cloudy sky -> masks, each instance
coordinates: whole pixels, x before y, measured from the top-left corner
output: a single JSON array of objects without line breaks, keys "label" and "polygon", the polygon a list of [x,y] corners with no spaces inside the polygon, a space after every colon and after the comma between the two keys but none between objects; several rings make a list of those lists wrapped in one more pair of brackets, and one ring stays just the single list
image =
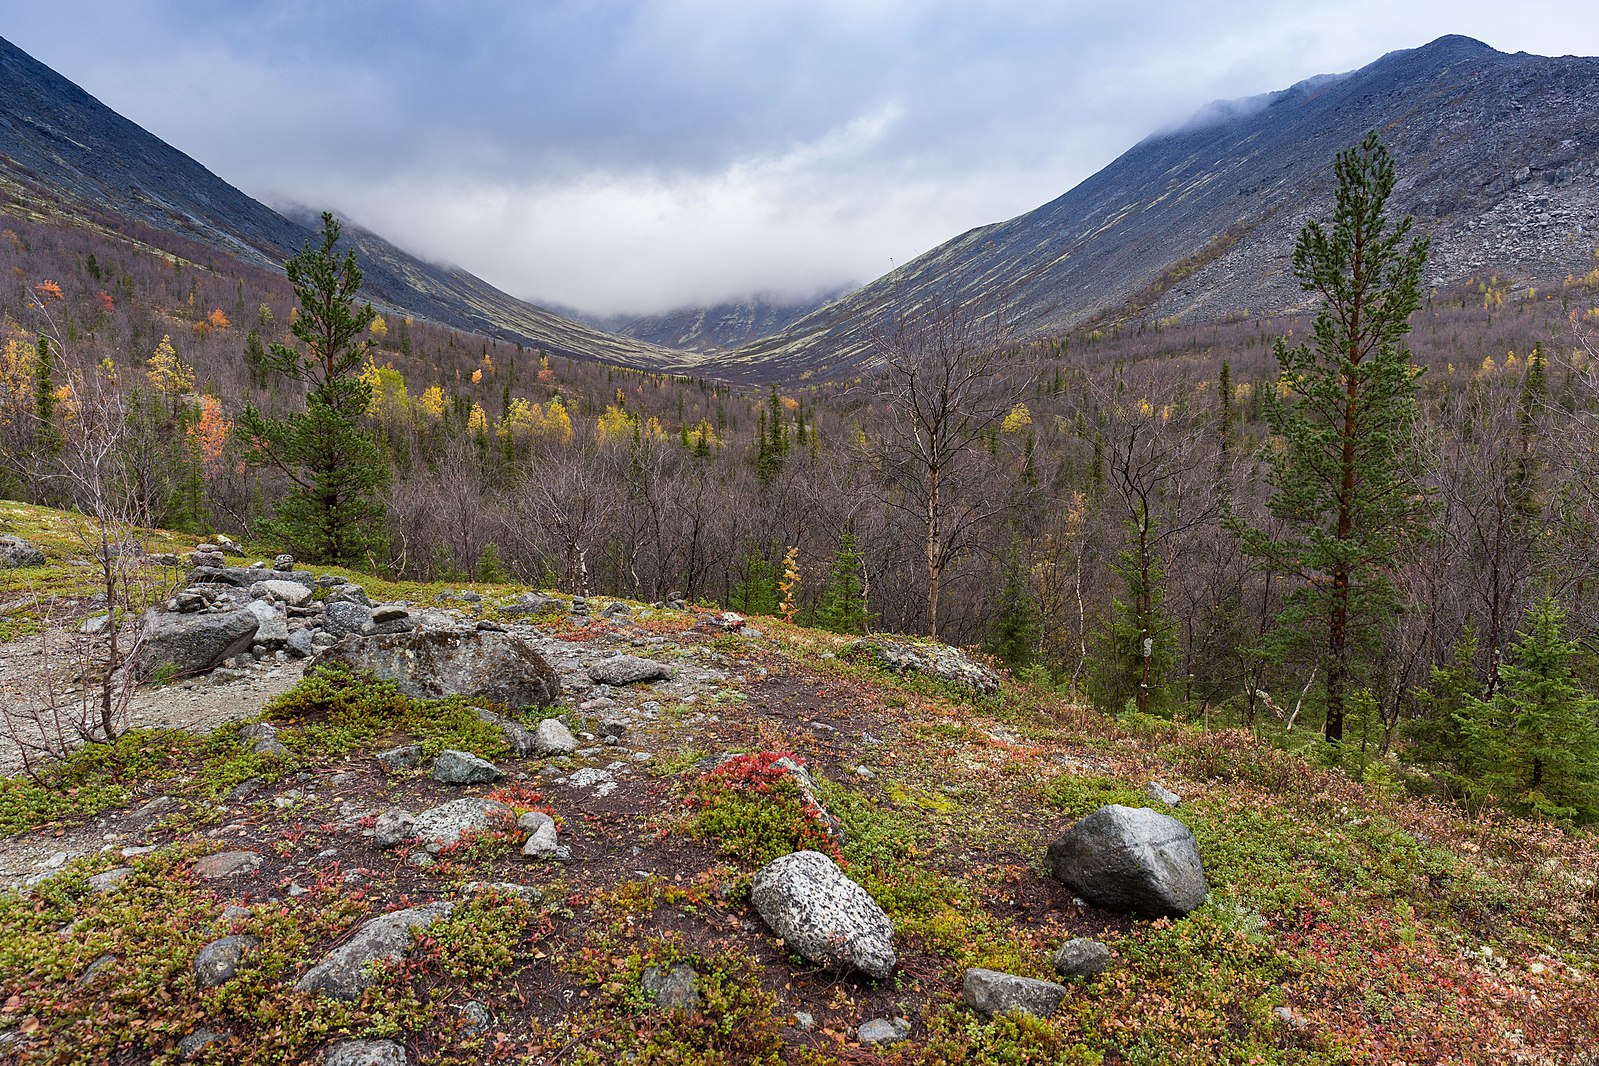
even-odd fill
[{"label": "cloudy sky", "polygon": [[970,227],[1014,216],[1058,196],[1151,132],[1178,123],[1208,101],[1274,91],[1314,74],[1347,70],[1450,32],[1474,36],[1503,51],[1599,55],[1599,5],[1579,2],[1438,0],[1208,0],[1061,0],[679,0],[675,2],[396,0],[106,0],[0,0],[0,34],[242,189],[266,201],[333,208],[425,257],[459,264],[519,297],[600,312],[651,311],[762,292],[791,297],[876,276]]}]

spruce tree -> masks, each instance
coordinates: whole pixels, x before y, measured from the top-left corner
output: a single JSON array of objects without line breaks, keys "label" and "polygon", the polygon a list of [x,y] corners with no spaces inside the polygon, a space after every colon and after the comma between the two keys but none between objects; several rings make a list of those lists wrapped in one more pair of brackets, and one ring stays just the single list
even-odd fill
[{"label": "spruce tree", "polygon": [[862,634],[867,632],[870,621],[861,578],[863,559],[853,534],[846,530],[840,537],[829,575],[815,613],[815,622],[820,627],[837,633]]},{"label": "spruce tree", "polygon": [[1346,695],[1359,686],[1377,648],[1383,625],[1400,607],[1390,576],[1403,550],[1425,533],[1426,507],[1418,479],[1417,374],[1403,341],[1420,300],[1420,280],[1429,244],[1424,237],[1408,242],[1412,219],[1389,226],[1386,206],[1396,180],[1392,158],[1372,131],[1361,145],[1339,153],[1334,167],[1338,185],[1330,230],[1314,220],[1300,230],[1292,264],[1302,288],[1322,296],[1309,343],[1292,346],[1279,339],[1275,351],[1286,401],[1270,400],[1265,414],[1280,443],[1270,451],[1272,494],[1269,507],[1278,529],[1241,528],[1244,550],[1275,570],[1297,576],[1301,583],[1286,603],[1279,632],[1288,642],[1314,648],[1322,666],[1327,741],[1342,743]]},{"label": "spruce tree", "polygon": [[327,563],[350,563],[381,549],[386,540],[382,526],[383,510],[376,494],[387,478],[387,463],[376,437],[359,424],[371,399],[371,386],[358,375],[367,350],[373,343],[367,332],[375,313],[370,305],[355,306],[362,275],[352,250],[340,258],[335,251],[342,227],[330,213],[323,213],[320,245],[307,247],[286,263],[286,271],[300,308],[291,330],[300,347],[275,343],[267,350],[266,368],[300,383],[306,388],[305,411],[271,419],[249,404],[238,420],[253,461],[277,468],[289,481],[289,489],[279,505],[270,529],[297,553]]},{"label": "spruce tree", "polygon": [[989,652],[1013,669],[1027,666],[1035,660],[1042,634],[1042,618],[1029,589],[1027,568],[1024,562],[1019,544],[1013,543],[1007,556],[1003,581],[995,608],[995,619],[986,647]]},{"label": "spruce tree", "polygon": [[1599,819],[1599,703],[1583,690],[1574,674],[1579,647],[1564,635],[1564,612],[1552,599],[1546,598],[1530,606],[1526,625],[1499,671],[1501,685],[1492,702],[1477,701],[1468,728],[1470,747],[1481,754],[1482,784],[1506,804],[1547,816],[1588,822]]},{"label": "spruce tree", "polygon": [[34,414],[37,424],[35,440],[37,453],[44,458],[52,458],[60,454],[62,447],[61,432],[55,421],[56,394],[53,382],[50,343],[45,334],[40,334],[37,342],[33,389]]},{"label": "spruce tree", "polygon": [[1090,701],[1103,713],[1117,714],[1128,708],[1158,715],[1168,711],[1171,695],[1169,681],[1175,666],[1175,624],[1163,605],[1164,572],[1158,565],[1141,565],[1135,552],[1123,551],[1113,569],[1125,584],[1127,595],[1113,599],[1111,614],[1096,636],[1094,652],[1087,679]]}]

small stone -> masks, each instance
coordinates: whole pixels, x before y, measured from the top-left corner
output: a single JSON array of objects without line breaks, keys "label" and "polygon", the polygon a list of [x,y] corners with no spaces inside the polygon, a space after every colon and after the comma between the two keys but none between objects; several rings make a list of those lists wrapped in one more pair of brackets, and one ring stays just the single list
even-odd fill
[{"label": "small stone", "polygon": [[200,1057],[201,1053],[214,1044],[229,1040],[228,1034],[209,1029],[200,1029],[179,1041],[177,1047],[180,1056],[185,1060],[192,1060]]},{"label": "small stone", "polygon": [[314,631],[308,628],[303,628],[290,632],[285,644],[285,648],[293,658],[307,658],[315,651]]},{"label": "small stone", "polygon": [[114,955],[106,954],[95,959],[87,966],[77,982],[77,987],[82,988],[92,984],[96,978],[105,972],[116,967],[117,959]]},{"label": "small stone", "polygon": [[226,851],[205,856],[195,862],[193,869],[196,876],[204,879],[211,880],[234,877],[253,872],[262,865],[262,857],[255,852],[241,851]]},{"label": "small stone", "polygon": [[814,1015],[809,1012],[803,1011],[796,1011],[794,1014],[795,1024],[798,1028],[809,1031],[815,1028],[815,1022]]},{"label": "small stone", "polygon": [[250,751],[255,754],[278,758],[287,758],[290,754],[289,750],[277,738],[264,738],[254,742],[251,746]]},{"label": "small stone", "polygon": [[251,595],[259,597],[267,597],[292,606],[301,606],[310,601],[312,597],[312,589],[296,581],[273,579],[253,583],[250,587]]},{"label": "small stone", "polygon": [[476,1001],[469,1001],[459,1006],[458,1011],[463,1020],[463,1029],[466,1034],[475,1036],[487,1032],[492,1026],[492,1016],[488,1010],[483,1004]]},{"label": "small stone", "polygon": [[329,1046],[323,1058],[323,1066],[409,1066],[409,1059],[404,1047],[391,1040],[363,1040],[342,1040]]},{"label": "small stone", "polygon": [[558,850],[558,840],[557,829],[553,820],[550,816],[541,812],[527,812],[518,821],[519,827],[530,832],[521,853],[524,858],[538,860],[555,858]]},{"label": "small stone", "polygon": [[607,720],[600,723],[599,730],[601,736],[609,738],[619,738],[625,735],[628,729],[627,723],[616,720]]},{"label": "small stone", "polygon": [[1016,1011],[1043,1018],[1052,1015],[1068,990],[1063,986],[1055,983],[1017,976],[979,968],[967,969],[963,984],[963,992],[966,1004],[985,1016],[994,1016]]},{"label": "small stone", "polygon": [[871,1019],[859,1027],[857,1041],[864,1046],[873,1046],[893,1044],[905,1040],[911,1033],[911,1024],[908,1019],[898,1017],[891,1019]]},{"label": "small stone", "polygon": [[231,935],[212,942],[201,949],[193,965],[197,988],[201,990],[211,989],[234,978],[243,959],[259,950],[260,942],[257,937],[246,935]]},{"label": "small stone", "polygon": [[376,818],[373,829],[375,842],[379,848],[386,849],[398,846],[414,837],[416,820],[409,812],[396,808],[385,812]]},{"label": "small stone", "polygon": [[410,618],[410,613],[406,605],[397,603],[386,603],[374,607],[371,612],[371,621],[376,624],[380,624]]},{"label": "small stone", "polygon": [[490,783],[502,777],[503,773],[492,763],[473,754],[452,749],[442,751],[435,762],[432,773],[433,778],[441,783],[457,785],[469,785]]},{"label": "small stone", "polygon": [[1159,783],[1151,780],[1146,786],[1145,792],[1153,799],[1169,807],[1179,807],[1182,803],[1182,797],[1166,788]]},{"label": "small stone", "polygon": [[662,1009],[692,1011],[699,1009],[701,1001],[697,988],[697,974],[690,965],[678,964],[665,971],[659,966],[648,967],[643,973],[641,983],[644,990]]},{"label": "small stone", "polygon": [[587,671],[589,678],[596,683],[617,686],[666,679],[672,677],[672,669],[668,664],[653,660],[627,655],[619,655],[591,665]]},{"label": "small stone", "polygon": [[497,802],[473,798],[464,798],[432,808],[417,815],[414,830],[415,837],[422,841],[426,850],[435,854],[458,841],[463,834],[485,830],[497,825],[508,826],[512,823],[510,809]]},{"label": "small stone", "polygon": [[1273,1012],[1280,1022],[1292,1029],[1297,1031],[1305,1029],[1309,1024],[1307,1020],[1289,1007],[1285,1006],[1276,1006]]},{"label": "small stone", "polygon": [[134,871],[131,867],[117,867],[89,877],[88,882],[91,889],[98,894],[104,894],[112,891],[133,875]]},{"label": "small stone", "polygon": [[546,755],[564,755],[573,753],[577,747],[577,740],[565,723],[556,718],[548,718],[539,722],[534,732],[534,748],[538,753]]},{"label": "small stone", "polygon": [[296,984],[295,989],[302,992],[322,992],[345,1001],[354,1000],[376,980],[370,963],[404,958],[411,948],[413,930],[425,928],[452,913],[455,904],[444,902],[386,913],[368,921],[351,937],[333,950],[319,963],[306,972]]},{"label": "small stone", "polygon": [[1109,968],[1111,960],[1111,950],[1101,942],[1086,938],[1075,938],[1065,942],[1053,955],[1053,964],[1056,972],[1063,977],[1087,977],[1099,975]]},{"label": "small stone", "polygon": [[390,770],[408,770],[415,769],[421,761],[422,751],[420,745],[412,744],[398,747],[379,753],[375,756],[380,763]]}]

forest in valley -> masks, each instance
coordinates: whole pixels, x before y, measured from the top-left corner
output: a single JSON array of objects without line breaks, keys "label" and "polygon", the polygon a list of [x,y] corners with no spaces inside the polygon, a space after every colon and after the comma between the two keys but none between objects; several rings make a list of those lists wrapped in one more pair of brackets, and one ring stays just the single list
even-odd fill
[{"label": "forest in valley", "polygon": [[361,536],[330,544],[285,517],[294,471],[262,453],[260,428],[305,409],[309,385],[275,363],[274,344],[293,350],[301,305],[286,279],[168,235],[0,214],[0,496],[80,507],[83,463],[112,464],[127,523],[237,536],[327,564],[345,562],[431,580],[497,582],[655,602],[669,597],[846,632],[894,631],[980,648],[1031,680],[1072,691],[1104,712],[1259,731],[1366,775],[1563,819],[1599,819],[1599,658],[1599,270],[1540,289],[1490,274],[1417,295],[1394,388],[1415,398],[1403,435],[1386,439],[1388,525],[1344,585],[1348,614],[1331,679],[1318,573],[1292,552],[1285,418],[1311,395],[1281,354],[1316,335],[1312,316],[1183,322],[1141,319],[1020,343],[1007,333],[1003,306],[950,301],[879,330],[880,368],[848,380],[781,383],[762,390],[573,361],[374,309],[350,347],[373,518]]}]

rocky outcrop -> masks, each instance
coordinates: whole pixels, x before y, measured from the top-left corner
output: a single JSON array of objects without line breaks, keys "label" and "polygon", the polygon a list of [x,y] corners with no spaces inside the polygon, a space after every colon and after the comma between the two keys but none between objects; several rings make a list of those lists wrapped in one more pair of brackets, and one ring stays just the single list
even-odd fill
[{"label": "rocky outcrop", "polygon": [[474,630],[417,629],[409,632],[367,637],[348,636],[314,661],[338,662],[387,680],[395,680],[403,693],[420,699],[459,695],[478,701],[501,704],[514,709],[544,707],[558,700],[562,690],[558,674],[531,644],[511,634]]},{"label": "rocky outcrop", "polygon": [[1083,818],[1047,849],[1046,864],[1050,873],[1096,906],[1132,915],[1181,917],[1204,903],[1208,890],[1194,834],[1175,818],[1148,809],[1108,805]]},{"label": "rocky outcrop", "polygon": [[892,945],[893,925],[881,908],[864,889],[849,879],[829,857],[814,851],[802,851],[783,856],[764,866],[753,878],[751,902],[770,929],[791,949],[815,964],[846,970],[856,970],[881,979],[892,973],[898,959]]},{"label": "rocky outcrop", "polygon": [[963,651],[939,643],[923,641],[898,641],[875,637],[855,641],[850,645],[849,654],[853,657],[864,657],[895,673],[924,675],[940,679],[982,694],[993,694],[1000,689],[1000,678],[994,671],[976,662]]},{"label": "rocky outcrop", "polygon": [[0,569],[41,566],[46,562],[45,554],[31,543],[15,535],[0,535]]}]

